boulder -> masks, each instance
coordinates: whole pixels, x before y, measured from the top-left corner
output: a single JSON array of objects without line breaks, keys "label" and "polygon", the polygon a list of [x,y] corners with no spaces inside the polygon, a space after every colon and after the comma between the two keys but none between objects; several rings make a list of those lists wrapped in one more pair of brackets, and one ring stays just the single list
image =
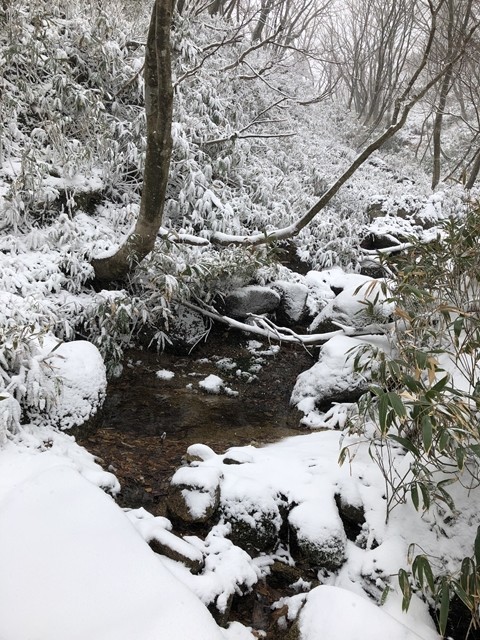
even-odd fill
[{"label": "boulder", "polygon": [[347,538],[332,495],[319,496],[317,501],[307,501],[293,508],[288,517],[290,528],[290,551],[293,558],[299,563],[307,568],[316,570],[323,568],[330,570],[335,570],[341,567],[346,559],[346,546]]},{"label": "boulder", "polygon": [[157,530],[151,538],[147,540],[152,550],[159,554],[185,565],[193,574],[197,574],[201,572],[204,566],[204,558],[202,553],[191,544],[167,530]]},{"label": "boulder", "polygon": [[382,324],[389,321],[394,311],[394,304],[388,300],[389,293],[384,282],[379,280],[357,274],[344,274],[343,278],[336,283],[331,282],[330,286],[336,293],[335,298],[328,302],[311,324],[310,331],[317,332],[327,321],[331,323],[337,322],[343,325],[357,329],[373,324]]},{"label": "boulder", "polygon": [[223,520],[229,524],[231,529],[229,537],[234,544],[252,555],[256,555],[260,552],[271,550],[276,546],[282,524],[282,520],[277,502],[268,487],[258,485],[258,483],[248,478],[236,477],[232,474],[227,476],[222,484],[221,493],[221,509]]},{"label": "boulder", "polygon": [[225,304],[225,311],[227,315],[238,318],[245,318],[250,314],[254,314],[258,315],[272,313],[279,307],[281,297],[278,292],[269,287],[254,285],[243,287],[233,291],[226,297]]},{"label": "boulder", "polygon": [[366,638],[372,640],[417,640],[422,637],[426,640],[440,640],[439,634],[433,629],[422,621],[417,620],[414,628],[407,626],[391,615],[383,608],[378,606],[366,597],[339,587],[327,585],[320,585],[311,591],[306,598],[305,604],[301,608],[290,630],[286,635],[282,636],[282,640],[329,640],[335,638],[342,638],[342,640],[355,640]]},{"label": "boulder", "polygon": [[271,286],[280,294],[281,298],[277,312],[287,324],[290,323],[294,324],[300,322],[306,314],[307,309],[306,307],[309,290],[307,286],[303,284],[285,281],[275,281]]},{"label": "boulder", "polygon": [[[360,373],[355,371],[354,360],[358,350],[367,347],[367,343],[358,339],[345,336],[334,336],[321,349],[319,360],[315,365],[298,376],[291,396],[291,403],[304,413],[308,414],[317,409],[325,410],[334,402],[342,403],[355,401],[370,388],[367,372]],[[368,352],[362,358],[368,358]]]},{"label": "boulder", "polygon": [[173,311],[173,317],[171,323],[171,331],[170,336],[173,348],[180,353],[187,353],[208,333],[209,327],[208,321],[201,313],[178,304]]},{"label": "boulder", "polygon": [[213,517],[219,506],[221,473],[217,468],[202,466],[200,467],[183,467],[177,470],[172,478],[167,499],[167,509],[172,518],[187,523],[205,523]]}]

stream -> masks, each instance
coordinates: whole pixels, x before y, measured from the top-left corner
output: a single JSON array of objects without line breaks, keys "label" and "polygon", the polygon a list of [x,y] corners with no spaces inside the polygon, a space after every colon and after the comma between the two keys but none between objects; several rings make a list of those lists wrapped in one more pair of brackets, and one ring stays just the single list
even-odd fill
[{"label": "stream", "polygon": [[[233,446],[266,444],[303,431],[299,424],[301,415],[289,405],[290,395],[298,374],[312,366],[317,354],[295,345],[276,346],[251,340],[236,332],[221,327],[214,330],[206,343],[202,343],[189,355],[138,349],[131,349],[126,353],[122,375],[109,383],[106,400],[102,409],[91,423],[76,433],[76,440],[98,458],[103,467],[115,473],[123,489],[117,499],[121,506],[133,508],[143,507],[155,515],[165,515],[165,500],[170,478],[180,465],[189,445],[200,442],[220,453]],[[211,374],[221,377],[226,387],[219,393],[207,393],[197,384]],[[169,371],[160,378],[157,371]]]}]

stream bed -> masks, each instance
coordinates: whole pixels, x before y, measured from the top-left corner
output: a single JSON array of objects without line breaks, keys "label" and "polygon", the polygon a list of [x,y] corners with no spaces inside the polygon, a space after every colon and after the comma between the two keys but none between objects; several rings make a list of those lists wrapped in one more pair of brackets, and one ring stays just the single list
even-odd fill
[{"label": "stream bed", "polygon": [[[300,414],[289,405],[290,394],[298,374],[312,366],[317,354],[295,345],[282,346],[254,341],[236,332],[219,328],[212,332],[207,342],[199,344],[191,354],[183,355],[139,349],[127,351],[122,375],[110,382],[103,408],[89,425],[76,433],[76,440],[97,457],[104,468],[114,472],[123,488],[117,499],[121,506],[133,508],[143,507],[155,515],[165,515],[165,500],[170,478],[179,466],[189,444],[200,442],[220,453],[233,446],[266,444],[303,431],[300,425]],[[198,385],[210,375],[218,376],[224,383],[219,393],[210,393]]]}]

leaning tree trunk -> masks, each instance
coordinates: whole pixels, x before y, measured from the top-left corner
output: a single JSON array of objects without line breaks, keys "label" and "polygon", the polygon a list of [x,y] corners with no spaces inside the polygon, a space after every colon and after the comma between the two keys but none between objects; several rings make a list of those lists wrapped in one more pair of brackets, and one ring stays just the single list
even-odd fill
[{"label": "leaning tree trunk", "polygon": [[134,229],[113,256],[92,260],[96,281],[123,280],[153,248],[162,220],[172,149],[171,125],[172,121],[173,91],[171,73],[171,53],[170,34],[174,0],[155,0],[148,34],[145,58],[145,99],[147,130],[147,144],[142,194],[139,214]]}]

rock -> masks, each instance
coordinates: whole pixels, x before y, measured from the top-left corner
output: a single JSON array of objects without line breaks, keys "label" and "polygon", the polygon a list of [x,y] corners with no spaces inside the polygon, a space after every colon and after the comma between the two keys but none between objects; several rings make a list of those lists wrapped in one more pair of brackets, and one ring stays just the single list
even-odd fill
[{"label": "rock", "polygon": [[204,316],[198,312],[181,305],[177,305],[174,310],[173,317],[171,323],[171,331],[170,336],[173,348],[180,353],[188,353],[207,333],[209,329],[208,322]]},{"label": "rock", "polygon": [[365,512],[363,504],[358,500],[348,500],[343,494],[335,494],[335,501],[348,539],[355,541],[362,531],[363,526],[365,523]]},{"label": "rock", "polygon": [[189,446],[186,453],[185,458],[186,463],[199,462],[215,459],[218,455],[208,446],[204,444],[198,443]]},{"label": "rock", "polygon": [[273,549],[276,545],[282,524],[282,519],[275,498],[271,493],[268,487],[258,485],[258,483],[250,479],[238,477],[232,474],[226,476],[221,489],[221,510],[223,518],[232,527],[229,537],[232,542],[252,555],[256,555],[261,552]]},{"label": "rock", "polygon": [[227,315],[239,318],[245,318],[250,314],[256,314],[258,315],[272,313],[277,309],[280,303],[280,295],[272,288],[262,286],[252,285],[233,290],[226,298],[225,303],[225,311]]},{"label": "rock", "polygon": [[345,274],[343,279],[342,286],[335,298],[328,302],[311,324],[309,331],[316,332],[327,322],[336,322],[342,325],[357,329],[373,324],[382,324],[389,321],[394,311],[394,304],[388,300],[389,294],[385,282],[357,274]]},{"label": "rock", "polygon": [[204,559],[202,553],[192,545],[181,538],[164,529],[165,530],[156,531],[154,535],[148,542],[153,551],[185,565],[193,574],[197,574],[201,572],[204,566]]},{"label": "rock", "polygon": [[276,281],[270,286],[281,295],[280,303],[277,312],[282,319],[286,324],[291,323],[298,323],[306,314],[306,309],[307,299],[309,291],[307,286],[303,284],[285,281]]},{"label": "rock", "polygon": [[[291,403],[305,414],[318,410],[326,410],[334,402],[354,402],[369,389],[368,372],[359,373],[354,370],[354,360],[359,349],[366,348],[368,344],[359,339],[342,336],[335,336],[325,343],[320,352],[319,361],[312,367],[298,376],[291,397]],[[361,358],[360,362],[365,364],[365,359],[370,357],[367,351]]]},{"label": "rock", "polygon": [[227,601],[226,605],[220,609],[217,604],[218,596],[216,601],[208,605],[208,609],[218,625],[225,628],[227,627],[229,623],[230,611],[232,606],[234,594],[230,594]]},{"label": "rock", "polygon": [[183,467],[177,470],[172,479],[167,499],[167,509],[172,518],[188,523],[203,523],[208,521],[213,517],[219,506],[220,496],[220,481],[222,476],[220,471],[213,467],[200,466],[202,467]]},{"label": "rock", "polygon": [[276,521],[278,513],[265,513],[260,516],[257,513],[252,512],[244,514],[248,518],[236,517],[231,514],[226,514],[225,519],[231,526],[230,540],[237,546],[243,549],[253,556],[259,553],[271,550],[275,547],[278,539],[279,527]]},{"label": "rock", "polygon": [[384,278],[388,277],[388,273],[386,269],[377,261],[372,259],[364,259],[360,264],[360,275],[366,276],[375,279]]},{"label": "rock", "polygon": [[346,535],[332,495],[318,496],[318,501],[311,501],[303,503],[294,508],[289,514],[290,532],[290,550],[292,557],[302,565],[315,570],[322,568],[329,570],[335,570],[341,567],[346,559]]},{"label": "rock", "polygon": [[293,584],[304,579],[304,572],[299,568],[277,560],[269,567],[270,572],[266,579],[268,585],[278,590],[282,591],[288,588]]}]

